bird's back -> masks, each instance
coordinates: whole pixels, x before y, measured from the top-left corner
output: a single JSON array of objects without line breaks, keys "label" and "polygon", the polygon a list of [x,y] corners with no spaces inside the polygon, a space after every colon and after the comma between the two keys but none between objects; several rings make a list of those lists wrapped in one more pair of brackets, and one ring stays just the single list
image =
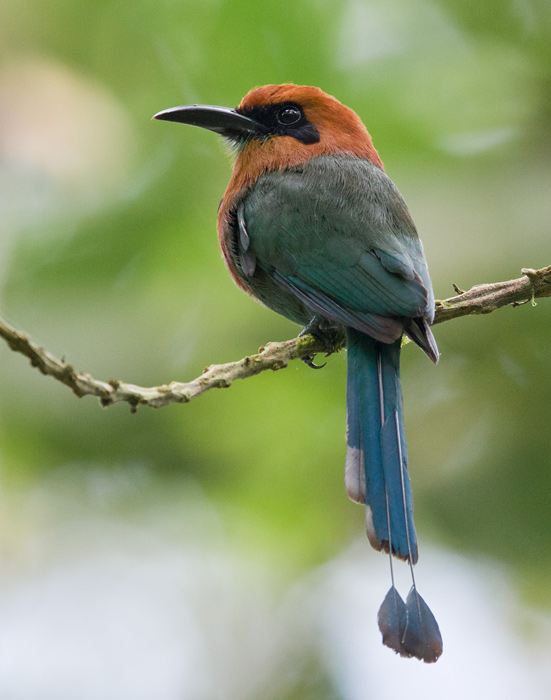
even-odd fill
[{"label": "bird's back", "polygon": [[[266,275],[290,278],[329,296],[347,309],[386,316],[407,317],[430,316],[433,306],[432,288],[421,244],[406,206],[396,187],[380,168],[367,160],[344,154],[337,156],[324,156],[312,159],[299,166],[262,175],[239,205],[241,215],[234,218],[232,255],[239,274],[254,294],[270,308],[281,307],[282,285],[266,283]],[[246,274],[242,264],[243,247],[239,229],[239,220],[245,230],[249,255],[254,253],[255,267],[253,274]],[[292,313],[279,312],[301,323],[307,323],[310,319],[296,317],[296,298],[293,294]]]}]

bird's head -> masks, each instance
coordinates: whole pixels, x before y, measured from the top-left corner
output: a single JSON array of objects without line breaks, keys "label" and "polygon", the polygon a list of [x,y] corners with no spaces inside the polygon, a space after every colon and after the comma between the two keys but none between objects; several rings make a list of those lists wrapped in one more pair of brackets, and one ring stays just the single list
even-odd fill
[{"label": "bird's head", "polygon": [[362,122],[355,112],[318,88],[291,84],[265,86],[253,89],[242,100],[238,107],[234,109],[204,105],[188,105],[159,112],[154,118],[194,125],[219,133],[228,140],[237,151],[234,176],[241,174],[240,180],[253,180],[262,173],[299,165],[314,157],[325,155],[349,154],[368,159],[379,167],[383,167],[370,136]]}]

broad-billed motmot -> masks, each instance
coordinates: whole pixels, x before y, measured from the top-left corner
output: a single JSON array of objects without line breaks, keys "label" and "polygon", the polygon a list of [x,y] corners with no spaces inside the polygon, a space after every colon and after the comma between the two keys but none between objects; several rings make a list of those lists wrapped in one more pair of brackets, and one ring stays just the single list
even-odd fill
[{"label": "broad-billed motmot", "polygon": [[434,317],[434,297],[423,249],[405,202],[387,174],[367,130],[356,113],[318,88],[286,84],[266,86],[249,91],[236,109],[199,105],[177,107],[155,114],[155,118],[203,127],[224,136],[236,151],[233,172],[218,212],[219,243],[227,266],[235,284],[265,305],[323,338],[334,328],[345,333],[348,356],[346,490],[352,500],[366,505],[366,531],[372,547],[410,563],[413,584],[405,603],[396,590],[390,556],[392,585],[379,611],[378,620],[384,643],[402,655],[434,663],[442,653],[442,641],[436,619],[416,589],[413,568],[418,556],[410,481],[408,472],[399,371],[401,341],[404,333],[437,363],[438,350],[429,325]]}]

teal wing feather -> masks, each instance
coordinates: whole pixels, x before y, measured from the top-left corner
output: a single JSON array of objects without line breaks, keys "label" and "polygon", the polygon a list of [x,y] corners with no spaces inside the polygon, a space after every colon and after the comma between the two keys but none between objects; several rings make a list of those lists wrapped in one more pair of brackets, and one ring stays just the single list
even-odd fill
[{"label": "teal wing feather", "polygon": [[[247,251],[243,251],[244,272],[252,266],[246,262],[254,255],[255,262],[282,287],[297,289],[306,301],[310,296],[317,306],[333,305],[333,312],[325,314],[366,332],[366,328],[352,323],[350,317],[365,314],[384,317],[431,318],[433,307],[432,290],[422,247],[403,199],[389,178],[370,162],[349,156],[316,158],[299,168],[267,174],[261,178],[245,199],[239,210],[240,227],[246,230]],[[248,282],[254,290],[254,272]],[[400,334],[395,333],[386,342],[393,340]],[[261,299],[270,306],[269,300]]]}]

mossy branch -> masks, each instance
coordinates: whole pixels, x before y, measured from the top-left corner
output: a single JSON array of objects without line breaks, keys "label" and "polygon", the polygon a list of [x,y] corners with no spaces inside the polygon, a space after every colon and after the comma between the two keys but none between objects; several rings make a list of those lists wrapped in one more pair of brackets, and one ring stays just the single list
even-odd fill
[{"label": "mossy branch", "polygon": [[[187,403],[212,388],[228,388],[236,379],[244,379],[268,370],[277,370],[286,367],[290,361],[324,352],[325,346],[310,335],[278,343],[269,343],[257,353],[234,362],[208,366],[200,376],[189,382],[174,382],[154,387],[143,387],[112,379],[105,381],[94,379],[90,374],[76,371],[72,365],[56,357],[29,339],[27,335],[16,329],[0,318],[0,335],[12,350],[28,357],[32,365],[45,375],[51,376],[67,386],[79,397],[90,395],[98,397],[102,406],[107,406],[120,402],[128,402],[133,412],[141,405],[157,408],[174,403]],[[505,306],[519,306],[543,297],[551,297],[551,265],[540,270],[522,269],[523,277],[498,283],[477,285],[464,293],[454,285],[457,295],[436,303],[435,324],[467,315],[487,314]],[[335,350],[343,349],[344,339],[337,343]]]}]

